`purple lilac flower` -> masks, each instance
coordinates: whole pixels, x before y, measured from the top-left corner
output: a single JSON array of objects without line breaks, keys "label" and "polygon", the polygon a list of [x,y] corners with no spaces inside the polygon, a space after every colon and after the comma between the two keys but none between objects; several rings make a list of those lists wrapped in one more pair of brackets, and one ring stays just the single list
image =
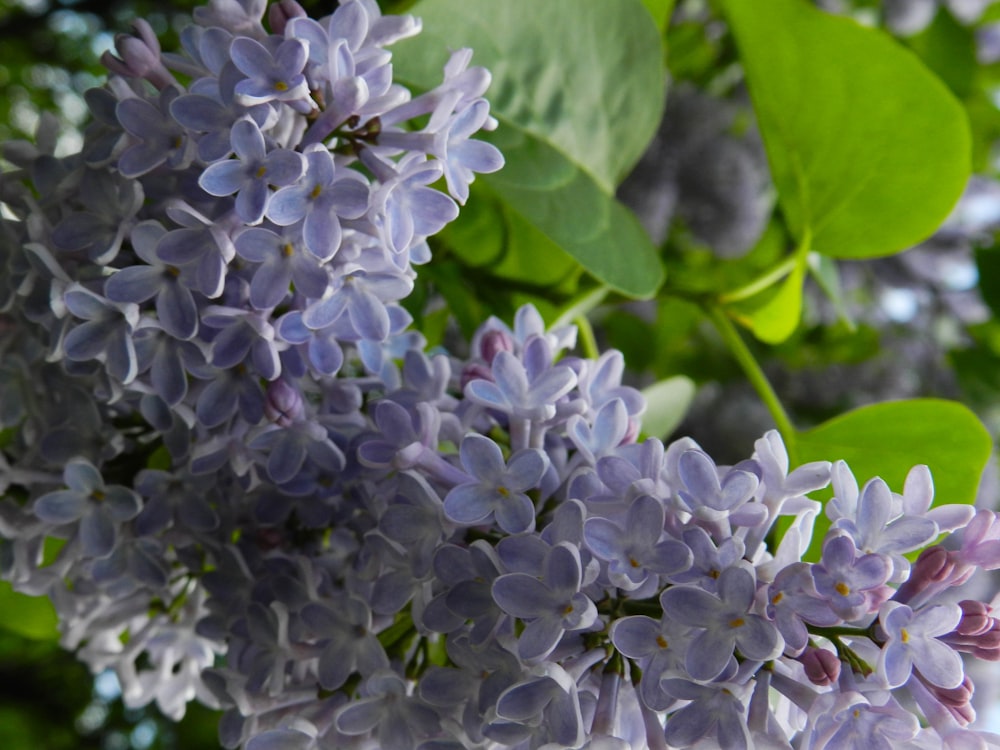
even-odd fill
[{"label": "purple lilac flower", "polygon": [[199,322],[197,305],[188,286],[181,281],[181,270],[162,262],[156,252],[156,246],[166,231],[158,221],[150,220],[136,225],[131,232],[132,249],[147,265],[128,266],[118,271],[105,282],[104,293],[112,301],[122,303],[142,303],[154,297],[158,320],[163,329],[176,339],[189,340],[195,336]]},{"label": "purple lilac flower", "polygon": [[277,332],[279,337],[290,344],[305,346],[310,365],[319,373],[325,375],[335,375],[344,363],[344,355],[332,328],[317,330],[310,329],[304,324],[301,311],[291,311],[277,321]]},{"label": "purple lilac flower", "polygon": [[301,233],[290,227],[280,234],[266,228],[252,227],[243,232],[234,242],[237,255],[252,262],[261,264],[254,271],[250,286],[250,302],[257,310],[265,310],[278,306],[289,293],[289,284],[294,281],[296,291],[306,296],[318,299],[326,292],[330,279],[326,269],[313,253],[307,250],[302,240]]},{"label": "purple lilac flower", "polygon": [[207,298],[218,298],[223,292],[228,266],[235,256],[235,247],[223,223],[214,221],[187,204],[180,203],[170,206],[169,216],[182,227],[167,232],[159,241],[156,248],[156,254],[163,263],[176,267],[193,266],[192,289],[200,292]]},{"label": "purple lilac flower", "polygon": [[857,504],[856,515],[838,518],[832,527],[845,530],[854,540],[859,550],[870,553],[878,552],[890,556],[897,572],[909,569],[903,553],[918,549],[933,540],[938,534],[937,524],[928,517],[904,515],[899,514],[896,501],[885,482],[878,477],[868,482],[862,490]]},{"label": "purple lilac flower", "polygon": [[429,162],[420,154],[408,154],[396,164],[387,163],[369,152],[363,152],[362,160],[379,178],[380,186],[373,192],[370,211],[374,223],[389,248],[395,253],[402,253],[413,245],[417,239],[435,234],[458,216],[458,208],[454,201],[439,191],[426,186],[440,179],[442,170],[439,162]]},{"label": "purple lilac flower", "polygon": [[71,314],[85,321],[71,329],[62,344],[67,358],[74,361],[83,361],[98,359],[104,362],[109,373],[124,385],[130,383],[138,374],[137,361],[132,335],[138,322],[138,307],[131,303],[118,303],[107,300],[74,283],[63,295],[63,301]]},{"label": "purple lilac flower", "polygon": [[449,492],[444,501],[444,512],[449,519],[461,524],[476,525],[493,516],[501,529],[511,534],[534,530],[535,518],[535,505],[525,492],[535,488],[548,467],[547,456],[539,450],[525,449],[517,452],[505,463],[500,447],[488,438],[475,433],[464,437],[460,447],[460,458],[466,470],[476,481],[457,486]]},{"label": "purple lilac flower", "polygon": [[162,90],[156,104],[138,97],[127,98],[117,105],[116,115],[123,128],[138,141],[126,149],[118,158],[118,170],[125,177],[133,178],[141,176],[163,164],[172,169],[182,169],[190,163],[194,155],[194,142],[187,134],[169,115],[170,103],[180,95],[180,89],[170,85]]},{"label": "purple lilac flower", "polygon": [[344,684],[352,672],[358,671],[363,675],[370,675],[389,666],[388,659],[372,628],[372,612],[361,598],[347,596],[329,604],[309,603],[302,611],[302,623],[321,638],[322,652],[319,658],[318,670],[320,685],[327,690],[335,690]]},{"label": "purple lilac flower", "polygon": [[652,575],[655,581],[658,575],[673,575],[689,568],[692,561],[692,551],[682,542],[669,538],[662,541],[665,511],[661,501],[644,494],[633,502],[626,515],[624,528],[604,518],[596,517],[587,519],[584,528],[584,538],[589,549],[598,557],[609,562],[608,571],[612,584],[626,590],[637,589]]},{"label": "purple lilac flower", "polygon": [[493,596],[498,605],[508,614],[526,621],[525,627],[518,641],[518,652],[523,660],[540,661],[553,651],[565,632],[587,629],[596,621],[597,613],[594,603],[580,591],[582,573],[578,549],[564,542],[552,547],[546,559],[543,580],[524,573],[511,573],[499,576],[493,584]]},{"label": "purple lilac flower", "polygon": [[[184,128],[197,134],[197,153],[200,159],[208,163],[227,158],[233,151],[231,130],[236,122],[248,116],[263,130],[276,121],[276,114],[269,104],[260,104],[247,107],[235,101],[235,86],[244,79],[243,75],[228,59],[219,72],[217,79],[202,79],[193,84],[190,91],[174,99],[170,105],[170,115]],[[232,39],[231,34],[220,28],[205,30],[204,41],[209,49],[228,49]],[[211,82],[215,85],[198,85]]]},{"label": "purple lilac flower", "polygon": [[63,480],[68,488],[47,493],[36,500],[33,509],[36,516],[45,522],[61,525],[79,523],[78,532],[83,553],[89,557],[103,558],[110,554],[115,547],[118,536],[117,525],[133,518],[139,513],[141,505],[138,495],[130,489],[117,485],[106,485],[99,471],[87,460],[78,459],[68,462],[63,472]]},{"label": "purple lilac flower", "polygon": [[656,711],[667,710],[676,700],[662,691],[659,679],[666,674],[683,673],[686,654],[692,638],[692,630],[667,617],[658,620],[642,615],[622,617],[614,622],[610,636],[615,647],[627,658],[638,660],[643,671],[643,678],[639,683],[640,696],[647,706]]},{"label": "purple lilac flower", "polygon": [[[513,735],[529,736],[538,731],[542,741],[549,740],[565,747],[577,747],[583,742],[584,730],[577,688],[573,679],[565,670],[556,664],[546,664],[542,674],[531,677],[505,690],[496,703],[497,717],[533,731],[517,732]],[[486,731],[487,736],[492,736],[503,741],[504,737],[495,732],[500,727],[491,727],[494,732]]]},{"label": "purple lilac flower", "polygon": [[259,127],[251,118],[247,117],[237,121],[231,128],[231,144],[237,160],[221,160],[210,165],[199,175],[199,185],[212,196],[227,196],[236,193],[235,211],[246,224],[257,224],[262,220],[270,195],[269,186],[290,186],[303,175],[305,168],[303,156],[297,152],[286,149],[275,149],[267,152],[264,139]]},{"label": "purple lilac flower", "polygon": [[817,593],[828,602],[831,609],[846,621],[853,621],[876,609],[880,601],[877,597],[890,575],[891,567],[886,557],[878,554],[867,554],[859,557],[852,538],[845,535],[829,537],[824,543],[821,562],[813,566],[811,570]]},{"label": "purple lilac flower", "polygon": [[428,126],[429,131],[436,131],[432,153],[440,159],[444,166],[444,174],[449,192],[463,206],[469,195],[469,184],[474,181],[474,173],[492,173],[502,168],[504,164],[503,156],[495,146],[484,141],[470,139],[471,135],[485,128],[489,120],[489,103],[482,99],[473,102],[449,119],[447,125],[437,130],[434,114]]},{"label": "purple lilac flower", "polygon": [[394,273],[372,272],[357,268],[338,276],[328,289],[324,298],[304,309],[302,320],[306,326],[315,330],[322,330],[345,318],[349,325],[347,329],[352,335],[341,335],[346,339],[364,339],[372,341],[384,341],[391,331],[391,318],[386,303],[395,301],[406,296],[412,287],[412,280]]},{"label": "purple lilac flower", "polygon": [[297,39],[283,39],[273,51],[254,39],[237,36],[230,45],[230,53],[233,63],[247,78],[236,85],[235,94],[240,102],[247,105],[259,104],[275,101],[284,102],[294,106],[309,96],[308,85],[302,72],[308,57],[306,45]]},{"label": "purple lilac flower", "polygon": [[375,673],[365,681],[361,698],[353,701],[338,711],[335,721],[338,730],[347,735],[361,735],[374,731],[379,747],[385,750],[410,750],[417,746],[417,738],[424,738],[435,733],[439,729],[440,721],[437,712],[414,697],[408,696],[406,682],[392,670],[384,670]]},{"label": "purple lilac flower", "polygon": [[575,373],[569,367],[557,366],[545,370],[530,380],[525,365],[509,352],[501,351],[496,355],[491,370],[494,381],[478,379],[471,381],[465,388],[466,395],[470,400],[492,409],[518,417],[542,421],[555,415],[555,401],[570,391],[576,383]]},{"label": "purple lilac flower", "polygon": [[878,671],[892,689],[906,683],[914,667],[929,684],[945,689],[954,688],[961,684],[964,676],[963,664],[959,653],[938,638],[952,632],[958,625],[962,616],[962,609],[956,604],[941,604],[914,611],[908,606],[894,602],[886,602],[879,611],[879,622],[887,640],[879,653]]},{"label": "purple lilac flower", "polygon": [[763,522],[767,515],[767,508],[761,504],[751,501],[759,484],[759,479],[755,474],[735,467],[726,472],[720,482],[719,472],[711,458],[701,451],[692,450],[683,452],[678,462],[678,473],[685,487],[678,494],[696,518],[707,523],[716,524],[726,520],[736,526],[754,526]]},{"label": "purple lilac flower", "polygon": [[336,169],[333,155],[324,147],[318,144],[305,150],[308,168],[304,178],[277,191],[271,198],[267,211],[268,218],[277,225],[286,226],[304,220],[303,235],[306,246],[317,258],[328,260],[336,254],[341,244],[342,232],[340,219],[358,219],[368,208],[368,185],[357,171],[346,169]]},{"label": "purple lilac flower", "polygon": [[140,184],[103,171],[87,170],[81,178],[80,199],[83,210],[68,214],[52,230],[52,245],[63,253],[85,253],[90,260],[99,265],[109,264],[119,253],[122,243],[134,224],[134,218],[142,206],[144,194]]},{"label": "purple lilac flower", "polygon": [[676,699],[691,701],[668,719],[665,729],[665,739],[672,746],[682,748],[691,747],[707,735],[714,735],[720,748],[736,750],[746,750],[753,746],[745,715],[746,709],[739,696],[746,691],[739,686],[722,684],[702,685],[682,679],[669,678],[661,680],[661,688]]},{"label": "purple lilac flower", "polygon": [[691,644],[685,660],[686,669],[692,678],[703,681],[712,680],[722,673],[737,649],[747,659],[762,661],[774,658],[782,651],[783,641],[776,628],[764,618],[751,612],[756,592],[754,576],[742,568],[733,567],[724,571],[718,580],[718,596],[692,586],[674,586],[661,593],[660,600],[665,614],[680,623],[700,629]]}]

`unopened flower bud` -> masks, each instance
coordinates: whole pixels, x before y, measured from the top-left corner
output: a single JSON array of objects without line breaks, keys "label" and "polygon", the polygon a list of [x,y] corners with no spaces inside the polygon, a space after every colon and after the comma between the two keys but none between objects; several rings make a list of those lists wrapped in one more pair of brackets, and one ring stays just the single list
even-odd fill
[{"label": "unopened flower bud", "polygon": [[933,583],[937,583],[947,580],[953,573],[955,569],[955,563],[952,556],[947,549],[938,544],[924,550],[912,567],[909,578],[900,586],[893,597],[895,601],[906,603]]},{"label": "unopened flower bud", "polygon": [[293,18],[308,16],[306,12],[296,0],[280,0],[268,8],[268,19],[272,33],[279,35],[284,35],[286,24]]},{"label": "unopened flower bud", "polygon": [[501,330],[491,330],[484,333],[480,343],[480,355],[488,365],[492,365],[493,360],[500,351],[514,352],[514,342],[511,336],[507,333]]},{"label": "unopened flower bud", "polygon": [[825,649],[809,647],[797,658],[803,666],[807,677],[813,683],[820,686],[826,686],[835,682],[839,677],[841,669],[841,663],[836,654]]},{"label": "unopened flower bud", "polygon": [[991,629],[995,620],[990,615],[991,611],[989,606],[983,602],[976,600],[964,600],[959,603],[963,614],[956,632],[964,636],[972,636],[979,635]]},{"label": "unopened flower bud", "polygon": [[304,409],[300,392],[284,380],[279,379],[273,382],[268,386],[266,403],[264,408],[266,416],[273,422],[282,427],[286,427],[303,418]]},{"label": "unopened flower bud", "polygon": [[491,368],[478,363],[470,363],[463,368],[460,379],[462,390],[470,382],[481,379],[493,381]]},{"label": "unopened flower bud", "polygon": [[941,703],[951,708],[961,708],[969,703],[973,694],[974,688],[973,683],[967,675],[963,677],[963,682],[955,688],[946,689],[935,686],[929,686],[934,694]]},{"label": "unopened flower bud", "polygon": [[115,47],[119,57],[114,56],[109,50],[101,56],[101,61],[111,72],[128,77],[145,78],[159,90],[177,82],[162,62],[159,42],[149,23],[143,19],[138,19],[132,24],[136,35],[120,34],[115,36]]}]

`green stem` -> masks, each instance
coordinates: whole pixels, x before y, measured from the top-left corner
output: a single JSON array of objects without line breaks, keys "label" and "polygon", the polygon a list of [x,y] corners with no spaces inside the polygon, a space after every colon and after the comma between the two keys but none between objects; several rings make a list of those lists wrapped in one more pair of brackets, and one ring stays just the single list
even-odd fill
[{"label": "green stem", "polygon": [[726,304],[747,299],[768,288],[789,274],[794,269],[798,262],[799,253],[796,252],[771,269],[741,288],[722,294],[718,297],[719,302]]},{"label": "green stem", "polygon": [[791,465],[795,467],[798,463],[795,429],[788,415],[759,364],[730,319],[718,304],[705,303],[703,308],[745,373],[770,413],[784,441]]},{"label": "green stem", "polygon": [[600,357],[600,352],[593,329],[589,321],[585,315],[578,315],[572,320],[577,326],[582,350],[586,357],[592,359],[596,359]]}]

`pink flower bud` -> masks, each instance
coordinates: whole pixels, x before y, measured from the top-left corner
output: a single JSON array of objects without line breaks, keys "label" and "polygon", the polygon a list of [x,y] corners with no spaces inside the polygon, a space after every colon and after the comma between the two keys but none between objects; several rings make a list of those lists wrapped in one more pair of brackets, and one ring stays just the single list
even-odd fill
[{"label": "pink flower bud", "polygon": [[974,687],[972,682],[968,676],[964,676],[963,681],[959,686],[951,689],[946,689],[935,686],[929,686],[934,695],[943,704],[951,708],[960,708],[969,703],[973,694]]},{"label": "pink flower bud", "polygon": [[975,600],[964,600],[959,603],[963,613],[962,618],[955,632],[965,636],[982,634],[991,629],[995,619],[990,616],[991,610],[989,606],[983,602]]},{"label": "pink flower bud", "polygon": [[482,357],[488,365],[492,365],[493,360],[500,351],[514,352],[514,342],[511,336],[502,330],[490,330],[483,334],[480,344],[480,353]]},{"label": "pink flower bud", "polygon": [[476,363],[470,363],[463,368],[460,379],[462,390],[471,381],[480,379],[493,381],[491,369],[484,365]]},{"label": "pink flower bud", "polygon": [[797,658],[803,665],[806,676],[814,684],[821,686],[826,686],[835,682],[839,677],[841,669],[841,662],[835,653],[821,648],[808,647]]},{"label": "pink flower bud", "polygon": [[280,0],[268,8],[268,20],[273,34],[281,35],[285,35],[285,28],[289,20],[293,18],[308,16],[306,12],[296,0]]}]

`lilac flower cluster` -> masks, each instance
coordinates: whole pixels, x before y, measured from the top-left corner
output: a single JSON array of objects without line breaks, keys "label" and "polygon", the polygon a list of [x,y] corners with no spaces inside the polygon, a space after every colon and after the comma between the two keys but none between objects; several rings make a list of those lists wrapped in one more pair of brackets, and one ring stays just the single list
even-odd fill
[{"label": "lilac flower cluster", "polygon": [[[184,54],[163,54],[147,25],[118,40],[108,87],[89,93],[94,119],[81,154],[60,158],[28,144],[8,144],[4,153],[18,168],[0,177],[0,352],[0,573],[20,591],[50,597],[60,617],[61,642],[96,671],[114,669],[130,707],[151,703],[178,719],[191,699],[222,710],[220,741],[246,750],[532,748],[724,748],[995,747],[1000,739],[973,729],[972,686],[960,655],[1000,661],[1000,618],[986,602],[954,596],[975,570],[1000,568],[1000,524],[996,513],[933,503],[933,487],[926,467],[913,468],[900,496],[878,478],[860,486],[845,463],[812,463],[792,470],[778,434],[764,435],[747,461],[720,467],[692,441],[639,440],[643,398],[621,382],[625,363],[617,351],[590,360],[572,355],[574,328],[548,330],[534,307],[521,308],[512,328],[492,317],[478,330],[467,359],[429,351],[400,304],[428,250],[425,239],[455,217],[474,173],[500,168],[497,150],[468,136],[492,124],[482,97],[490,78],[462,50],[451,56],[442,86],[415,97],[393,83],[386,44],[420,30],[413,17],[383,17],[371,0],[347,0],[327,19],[309,20],[293,0],[266,7],[256,0],[212,0],[183,35]],[[802,562],[821,505],[807,494],[833,484],[821,560]]]}]

